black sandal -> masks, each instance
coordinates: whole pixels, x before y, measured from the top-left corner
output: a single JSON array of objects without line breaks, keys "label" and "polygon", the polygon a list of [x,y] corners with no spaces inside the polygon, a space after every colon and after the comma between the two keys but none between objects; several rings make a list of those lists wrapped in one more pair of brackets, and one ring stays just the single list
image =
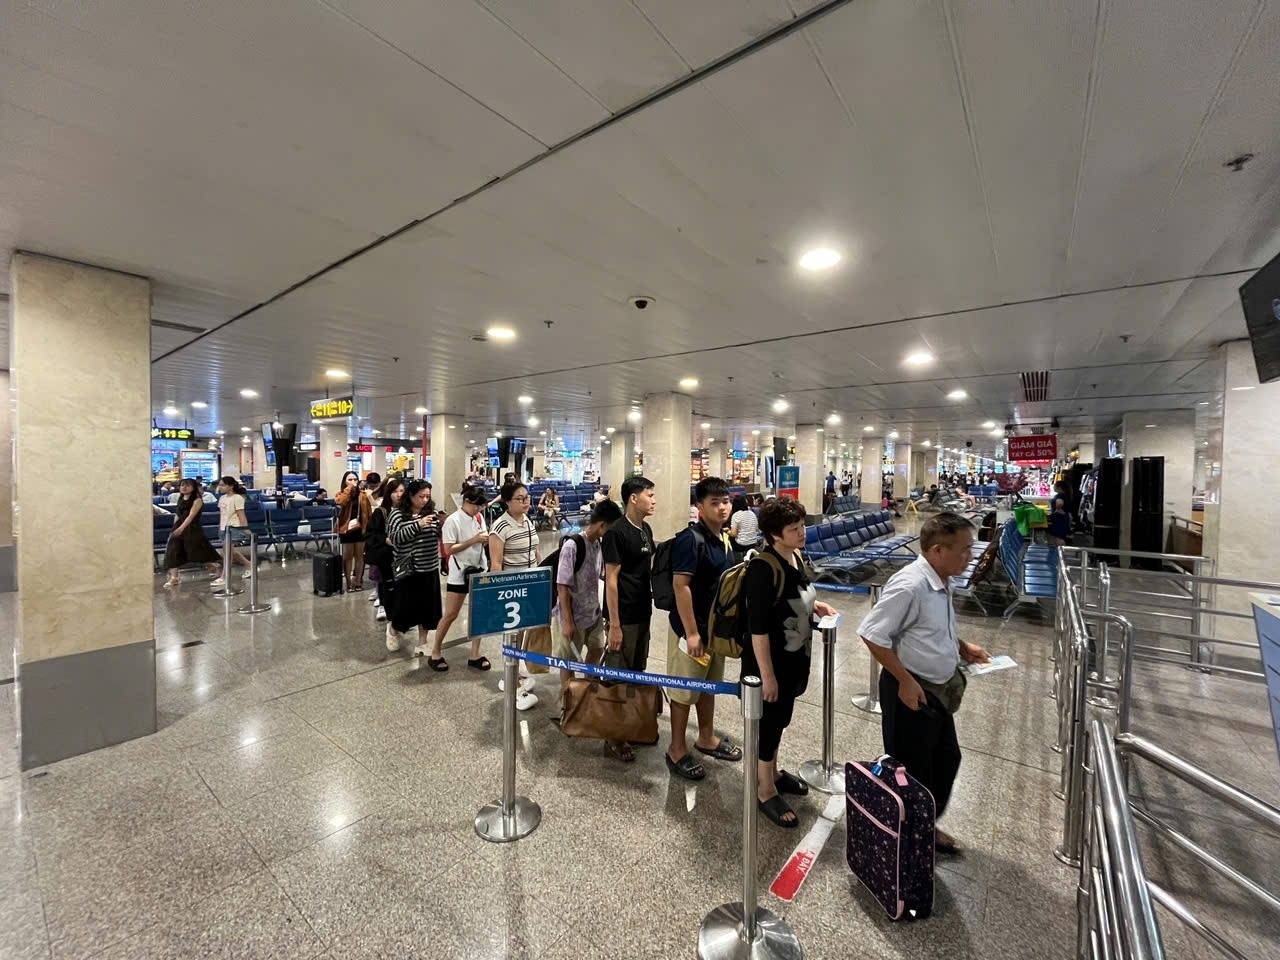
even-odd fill
[{"label": "black sandal", "polygon": [[732,744],[728,737],[721,737],[720,741],[714,749],[706,749],[695,743],[695,747],[699,752],[719,760],[734,762],[742,760],[743,754],[740,748]]},{"label": "black sandal", "polygon": [[678,762],[673,760],[668,754],[663,754],[667,767],[671,773],[690,781],[699,781],[705,778],[706,774],[705,768],[688,753]]},{"label": "black sandal", "polygon": [[[798,827],[799,821],[794,811],[780,794],[775,796],[766,801],[758,801],[758,809],[774,824],[784,829],[793,829]],[[788,812],[793,818],[789,821],[783,819]]]},{"label": "black sandal", "polygon": [[800,796],[806,796],[809,792],[809,786],[794,775],[784,770],[780,770],[779,775],[775,782],[776,788],[780,794],[788,794]]},{"label": "black sandal", "polygon": [[468,668],[475,669],[481,671],[487,671],[491,669],[491,662],[484,656],[474,659],[468,659],[467,664]]},{"label": "black sandal", "polygon": [[429,666],[433,671],[440,672],[447,672],[449,668],[448,664],[443,657],[437,658],[428,657],[427,660]]}]

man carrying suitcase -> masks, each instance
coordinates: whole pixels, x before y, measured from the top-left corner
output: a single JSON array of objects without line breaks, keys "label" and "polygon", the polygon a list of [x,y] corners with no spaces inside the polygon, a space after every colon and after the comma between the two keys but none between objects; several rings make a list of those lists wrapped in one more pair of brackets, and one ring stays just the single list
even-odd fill
[{"label": "man carrying suitcase", "polygon": [[[974,538],[972,524],[956,513],[944,512],[924,522],[920,536],[920,553],[916,560],[896,572],[882,590],[879,600],[862,622],[858,632],[882,668],[879,686],[884,749],[933,794],[938,820],[945,810],[962,760],[953,715],[959,708],[966,680],[960,663],[981,663],[990,660],[985,648],[959,640],[950,589],[950,578],[965,572]],[[958,854],[962,846],[945,831],[936,830],[936,846],[940,852]]]}]

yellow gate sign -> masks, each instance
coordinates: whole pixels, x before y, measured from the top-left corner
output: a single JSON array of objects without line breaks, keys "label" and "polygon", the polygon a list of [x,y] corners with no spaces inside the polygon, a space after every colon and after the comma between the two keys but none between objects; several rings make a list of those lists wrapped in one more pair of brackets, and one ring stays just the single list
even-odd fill
[{"label": "yellow gate sign", "polygon": [[337,397],[312,401],[310,405],[310,413],[312,420],[346,419],[354,414],[354,396]]}]

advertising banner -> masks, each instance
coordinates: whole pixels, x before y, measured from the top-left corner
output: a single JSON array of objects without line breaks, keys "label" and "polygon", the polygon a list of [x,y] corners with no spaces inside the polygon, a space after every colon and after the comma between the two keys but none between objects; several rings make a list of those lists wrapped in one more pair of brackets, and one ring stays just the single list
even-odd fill
[{"label": "advertising banner", "polygon": [[777,468],[777,496],[799,500],[800,473],[800,467],[796,465],[785,465]]},{"label": "advertising banner", "polygon": [[1035,435],[1007,438],[1009,461],[1020,462],[1049,462],[1057,458],[1057,442],[1056,435]]}]

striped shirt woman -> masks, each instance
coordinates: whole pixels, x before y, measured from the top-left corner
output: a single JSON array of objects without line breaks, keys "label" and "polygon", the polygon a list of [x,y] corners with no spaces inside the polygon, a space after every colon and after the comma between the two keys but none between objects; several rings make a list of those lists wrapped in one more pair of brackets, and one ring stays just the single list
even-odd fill
[{"label": "striped shirt woman", "polygon": [[[388,650],[400,649],[403,633],[416,627],[418,631],[417,653],[428,649],[428,633],[437,627],[442,615],[440,576],[439,530],[429,482],[418,480],[408,484],[398,506],[389,511],[387,539],[392,548],[395,577],[393,589],[394,597],[386,637]],[[441,658],[437,663],[428,657],[429,665],[435,670],[446,669]]]}]

